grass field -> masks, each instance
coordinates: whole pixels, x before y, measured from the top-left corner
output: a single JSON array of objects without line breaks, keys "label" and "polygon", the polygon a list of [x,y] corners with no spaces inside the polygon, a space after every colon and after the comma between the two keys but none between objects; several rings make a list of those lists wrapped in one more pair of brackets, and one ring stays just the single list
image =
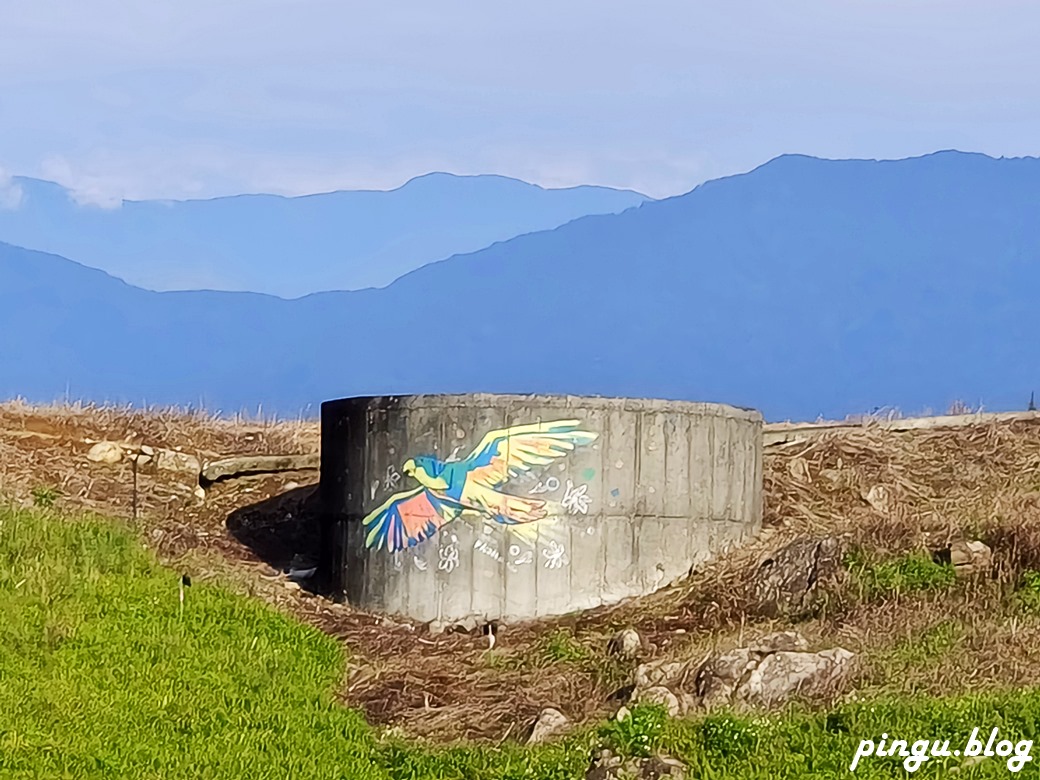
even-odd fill
[{"label": "grass field", "polygon": [[[850,762],[861,739],[951,739],[950,750],[960,748],[973,728],[1000,728],[1000,739],[1033,739],[1040,719],[1040,693],[1028,691],[946,700],[900,698],[850,703],[826,714],[793,711],[767,718],[724,715],[671,722],[655,709],[637,709],[629,720],[578,733],[561,742],[531,750],[509,742],[499,746],[420,746],[379,738],[358,714],[333,699],[346,663],[340,643],[264,605],[205,582],[188,587],[182,613],[178,598],[179,574],[159,566],[128,530],[101,518],[66,518],[45,510],[28,511],[0,508],[0,777],[7,778],[486,778],[583,778],[592,750],[604,745],[631,756],[662,750],[689,763],[692,778],[848,777]],[[864,758],[853,776],[879,778],[907,775],[897,758]],[[1003,759],[991,758],[963,770],[957,777],[1001,777],[1010,775]],[[955,756],[927,761],[914,776],[943,777],[964,760]],[[1037,776],[1036,761],[1017,776]]]}]

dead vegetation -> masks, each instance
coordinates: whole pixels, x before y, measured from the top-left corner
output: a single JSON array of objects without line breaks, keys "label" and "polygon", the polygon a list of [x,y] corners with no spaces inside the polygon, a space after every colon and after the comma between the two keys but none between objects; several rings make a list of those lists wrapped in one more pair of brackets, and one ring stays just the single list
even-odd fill
[{"label": "dead vegetation", "polygon": [[[131,518],[135,504],[142,537],[166,559],[200,579],[217,579],[263,597],[342,640],[351,660],[341,696],[373,720],[420,738],[501,740],[519,736],[542,708],[553,705],[575,721],[605,717],[623,695],[636,661],[618,662],[607,653],[608,638],[619,628],[634,627],[645,641],[641,660],[704,654],[794,624],[813,646],[840,644],[866,658],[854,696],[892,690],[942,694],[1040,683],[1040,612],[1019,596],[1023,577],[1040,568],[1040,420],[1006,420],[948,429],[894,431],[868,426],[766,448],[764,534],[749,547],[701,571],[685,583],[645,599],[558,620],[502,627],[493,651],[482,634],[430,634],[425,628],[361,613],[289,585],[282,573],[294,555],[315,552],[315,472],[246,478],[212,485],[201,500],[181,475],[143,471],[137,474],[136,499],[132,466],[91,464],[84,458],[90,441],[121,440],[184,450],[203,460],[245,454],[303,454],[317,449],[317,423],[218,421],[196,414],[75,407],[45,409],[0,404],[0,493],[16,501],[39,504],[45,494],[64,506]],[[806,613],[775,619],[758,607],[754,574],[763,560],[789,542],[838,538],[845,553],[856,553],[860,569],[846,564],[824,590],[825,598]],[[906,590],[880,576],[907,561],[924,561],[957,539],[981,539],[993,549],[993,569],[979,576]]]}]

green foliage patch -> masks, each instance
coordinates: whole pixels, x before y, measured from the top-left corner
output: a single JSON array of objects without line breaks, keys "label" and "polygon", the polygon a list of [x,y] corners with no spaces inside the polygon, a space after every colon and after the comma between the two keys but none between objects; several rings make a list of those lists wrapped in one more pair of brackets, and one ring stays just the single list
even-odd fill
[{"label": "green foliage patch", "polygon": [[[974,727],[1000,729],[1002,739],[1034,739],[1040,720],[1040,692],[1021,691],[943,700],[910,697],[850,702],[827,713],[798,710],[766,716],[724,712],[685,720],[669,719],[659,707],[634,707],[628,717],[577,732],[558,742],[530,748],[518,744],[433,746],[380,738],[358,713],[340,705],[333,696],[342,681],[345,659],[340,643],[264,605],[202,580],[187,588],[183,612],[178,599],[180,575],[157,564],[126,528],[98,518],[68,519],[44,510],[0,509],[0,778],[348,778],[360,780],[582,778],[595,751],[606,746],[624,756],[646,756],[662,750],[688,763],[692,778],[843,778],[862,739],[951,739],[951,748],[962,745]],[[585,653],[570,634],[549,634],[542,649],[546,662],[589,663]],[[853,776],[876,779],[907,776],[898,758],[864,758]],[[1003,759],[988,758],[959,777],[1007,777]],[[914,776],[945,777],[961,758],[927,761]],[[915,564],[901,570],[902,584],[945,581]],[[957,635],[925,637],[924,655],[953,651]],[[1018,776],[1037,776],[1035,761]]]}]

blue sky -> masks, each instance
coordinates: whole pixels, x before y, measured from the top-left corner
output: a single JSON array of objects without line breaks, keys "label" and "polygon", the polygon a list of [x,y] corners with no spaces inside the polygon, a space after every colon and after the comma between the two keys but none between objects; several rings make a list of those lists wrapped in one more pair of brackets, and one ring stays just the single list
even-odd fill
[{"label": "blue sky", "polygon": [[686,191],[706,179],[750,169],[780,153],[796,152],[828,157],[902,158],[950,147],[1007,156],[1040,155],[1040,3],[991,0],[754,0],[725,2],[574,0],[495,2],[367,2],[288,0],[148,0],[33,0],[6,3],[0,25],[0,208],[18,204],[18,191],[7,178],[14,173],[58,180],[87,202],[111,204],[120,198],[201,197],[249,191],[297,194],[343,188],[390,188],[428,170],[506,174],[552,187],[588,183],[634,188],[658,197]]}]

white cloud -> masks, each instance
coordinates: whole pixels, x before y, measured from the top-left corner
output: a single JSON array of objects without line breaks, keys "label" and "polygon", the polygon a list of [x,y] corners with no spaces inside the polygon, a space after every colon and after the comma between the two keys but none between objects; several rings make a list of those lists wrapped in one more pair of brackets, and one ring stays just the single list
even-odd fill
[{"label": "white cloud", "polygon": [[15,182],[7,172],[0,166],[0,209],[13,210],[18,208],[21,204],[23,197],[23,192],[21,186]]},{"label": "white cloud", "polygon": [[[659,197],[685,192],[703,180],[751,168],[784,151],[832,157],[898,157],[951,147],[1008,155],[1040,152],[1040,82],[1031,76],[1040,61],[1032,34],[1040,17],[1040,6],[1030,0],[999,0],[1003,12],[966,0],[877,0],[837,4],[819,0],[795,0],[794,5],[748,0],[741,10],[670,0],[649,7],[602,0],[535,1],[519,6],[462,0],[449,11],[428,2],[362,4],[320,0],[240,0],[131,4],[105,0],[71,5],[64,0],[38,0],[20,5],[4,17],[5,45],[0,48],[0,144],[7,167],[20,173],[45,176],[70,188],[77,203],[114,208],[124,199],[205,197],[243,192],[299,194],[336,189],[388,189],[429,171],[503,174],[551,187],[589,183],[628,187]],[[17,196],[0,187],[5,204]]]},{"label": "white cloud", "polygon": [[66,188],[75,203],[82,206],[93,206],[105,209],[117,209],[121,207],[123,198],[122,193],[130,183],[117,176],[92,174],[74,166],[65,157],[57,156],[48,158],[41,163],[41,171],[44,178],[55,182]]}]

